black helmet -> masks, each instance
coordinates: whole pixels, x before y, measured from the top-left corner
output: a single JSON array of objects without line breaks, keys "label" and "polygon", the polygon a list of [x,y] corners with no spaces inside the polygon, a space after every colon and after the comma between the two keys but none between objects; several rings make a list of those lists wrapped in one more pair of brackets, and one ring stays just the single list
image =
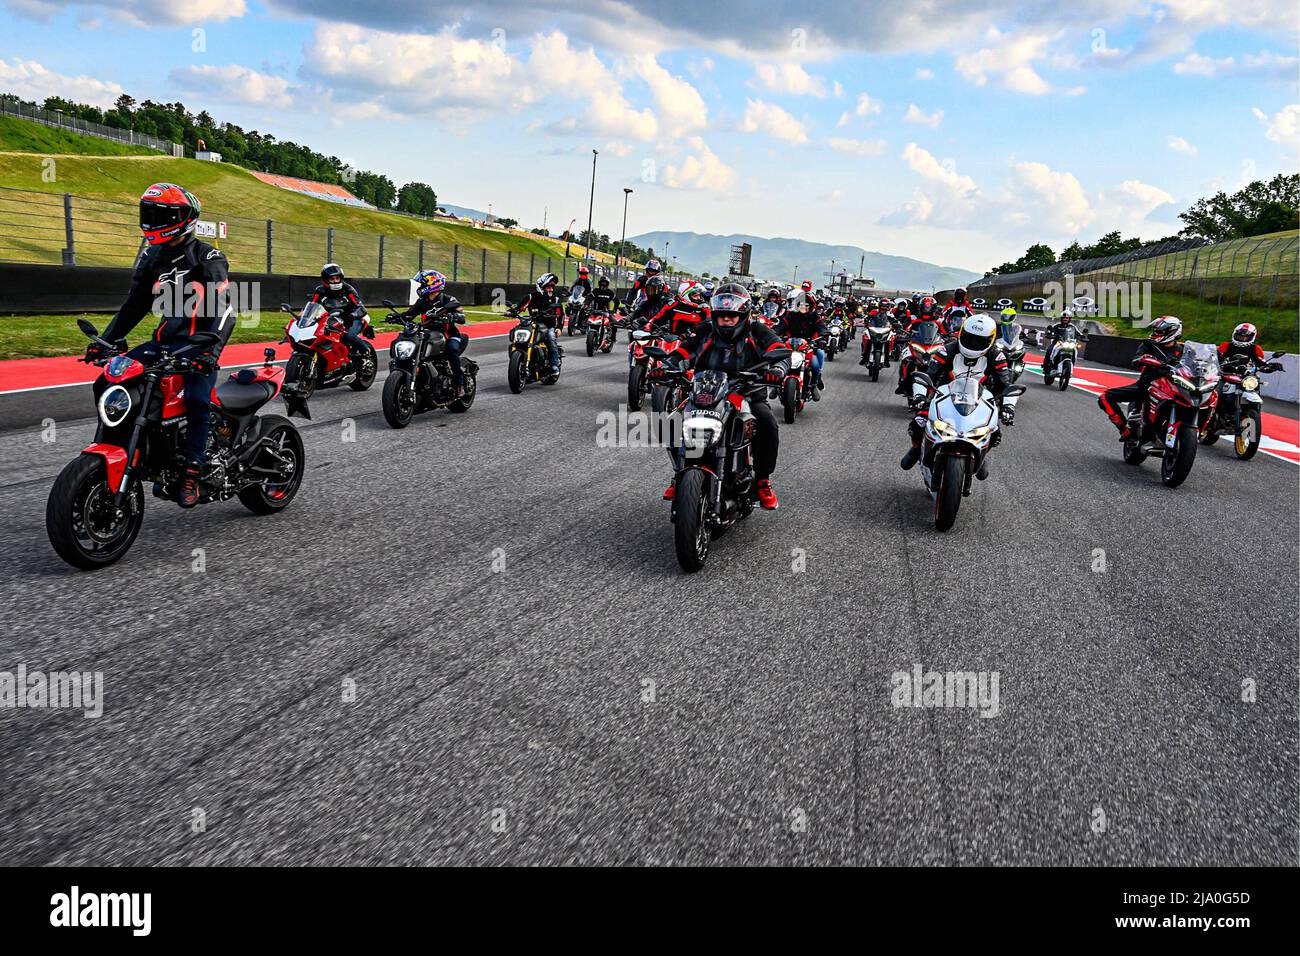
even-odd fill
[{"label": "black helmet", "polygon": [[[745,333],[752,306],[751,293],[738,283],[727,283],[716,289],[710,302],[715,336],[728,343],[738,341]],[[735,326],[725,327],[718,322],[718,318],[725,318],[738,315],[739,319]]]},{"label": "black helmet", "polygon": [[662,295],[666,293],[668,286],[667,280],[663,276],[657,275],[651,275],[647,280],[644,287],[644,291],[647,298]]},{"label": "black helmet", "polygon": [[607,287],[609,284],[609,278],[602,274],[599,278],[598,283],[598,287],[603,288]]},{"label": "black helmet", "polygon": [[645,268],[647,275],[653,276],[661,271],[661,263],[656,259],[650,259],[646,264]]},{"label": "black helmet", "polygon": [[321,270],[320,275],[322,283],[326,288],[332,291],[336,291],[341,290],[345,279],[344,273],[340,266],[334,263],[327,263]]},{"label": "black helmet", "polygon": [[965,303],[968,291],[964,288],[957,288],[954,293],[954,301],[958,303]]}]

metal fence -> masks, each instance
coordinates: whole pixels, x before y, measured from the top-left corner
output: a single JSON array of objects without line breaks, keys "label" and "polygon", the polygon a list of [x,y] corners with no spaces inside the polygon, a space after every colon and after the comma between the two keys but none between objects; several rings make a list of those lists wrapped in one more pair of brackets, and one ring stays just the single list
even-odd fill
[{"label": "metal fence", "polygon": [[[224,250],[235,272],[315,275],[326,261],[339,262],[350,276],[386,278],[409,276],[424,268],[438,269],[455,282],[528,282],[544,272],[555,272],[565,286],[576,278],[583,248],[575,243],[572,256],[523,253],[395,235],[389,235],[234,216],[206,209],[204,223],[217,229],[218,235],[203,237]],[[36,192],[0,187],[0,261],[48,264],[130,267],[142,246],[135,204],[64,194]],[[615,286],[624,286],[635,272],[634,266],[616,267],[611,263],[587,262],[593,274],[604,271]]]},{"label": "metal fence", "polygon": [[60,111],[50,111],[10,96],[0,95],[0,115],[8,115],[39,123],[51,127],[110,140],[125,144],[143,146],[174,156],[183,156],[182,145],[148,136],[131,130],[124,130],[66,115]]},{"label": "metal fence", "polygon": [[[1096,300],[1102,318],[1131,319],[1123,310],[1107,309],[1106,301],[1145,302],[1150,312],[1176,314],[1202,335],[1225,337],[1238,322],[1249,321],[1259,326],[1267,339],[1278,344],[1300,342],[1300,234],[1290,233],[1206,244],[1200,243],[1172,250],[1164,243],[1119,258],[1063,263],[1045,269],[986,277],[969,285],[972,294],[989,300],[1007,298],[1016,303],[1045,295],[1047,283],[1073,284],[1077,293],[1086,282],[1085,293]],[[1115,294],[1121,289],[1129,298]]]}]

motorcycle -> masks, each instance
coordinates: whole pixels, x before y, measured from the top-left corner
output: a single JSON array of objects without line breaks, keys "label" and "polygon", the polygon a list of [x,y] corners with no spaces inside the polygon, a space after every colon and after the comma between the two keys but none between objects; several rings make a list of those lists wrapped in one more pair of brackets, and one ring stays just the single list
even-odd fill
[{"label": "motorcycle", "polygon": [[785,424],[793,424],[796,419],[796,414],[803,411],[808,400],[815,397],[815,374],[813,364],[814,348],[807,340],[800,338],[787,339],[786,345],[790,350],[790,368],[783,382],[779,396],[784,412]]},{"label": "motorcycle", "polygon": [[[105,369],[92,386],[99,421],[94,442],[63,468],[50,491],[46,509],[46,532],[55,551],[66,563],[83,570],[103,567],[122,559],[134,542],[143,523],[144,482],[152,480],[155,497],[176,501],[185,465],[186,407],[183,375],[192,369],[191,359],[161,349],[155,354],[138,357],[120,354],[93,363]],[[291,420],[277,415],[259,416],[256,412],[283,390],[290,397],[284,371],[273,364],[275,351],[268,347],[262,367],[240,369],[213,390],[210,435],[200,482],[200,504],[236,498],[252,512],[265,515],[284,510],[296,495],[306,466],[303,443]],[[106,350],[114,348],[84,318],[77,323],[82,332]],[[216,333],[201,333],[192,338],[195,349],[220,342]]]},{"label": "motorcycle", "polygon": [[953,380],[936,387],[925,372],[916,372],[913,377],[914,393],[923,390],[929,409],[922,440],[921,471],[925,484],[933,499],[933,521],[937,531],[948,531],[954,524],[962,499],[970,494],[972,479],[984,480],[987,454],[1000,440],[1002,400],[1024,394],[1026,387],[1013,384],[998,398],[982,387],[977,373],[958,374]]},{"label": "motorcycle", "polygon": [[[674,547],[679,564],[686,572],[697,572],[704,566],[712,540],[722,537],[731,526],[752,514],[757,497],[751,445],[755,429],[754,417],[749,404],[749,397],[765,392],[763,377],[768,365],[790,357],[786,349],[772,349],[759,364],[730,377],[725,373],[713,370],[696,371],[691,381],[689,395],[681,410],[681,467],[675,474],[671,519],[674,526]],[[667,355],[662,349],[650,348],[652,356],[661,360]]]},{"label": "motorcycle", "polygon": [[[525,317],[516,312],[508,312],[509,317],[516,319],[519,323],[509,334],[509,360],[507,375],[509,390],[515,394],[520,394],[526,385],[539,382],[544,385],[553,385],[559,380],[559,371],[552,371],[549,356],[550,347],[546,333],[547,325],[530,316]],[[558,363],[562,365],[563,347],[556,343]]]},{"label": "motorcycle", "polygon": [[589,357],[594,356],[596,351],[608,354],[611,350],[615,341],[616,329],[614,315],[604,310],[592,312],[586,323],[586,350]]},{"label": "motorcycle", "polygon": [[864,359],[872,382],[878,381],[879,372],[882,367],[889,367],[890,357],[894,350],[896,334],[892,325],[884,317],[871,316],[864,331],[863,344]]},{"label": "motorcycle", "polygon": [[1065,391],[1070,382],[1080,343],[1087,341],[1087,335],[1071,327],[1057,333],[1055,339],[1048,343],[1051,349],[1049,366],[1046,355],[1042,369],[1044,385],[1051,386],[1055,378],[1058,390]]},{"label": "motorcycle", "polygon": [[1166,366],[1167,374],[1151,382],[1145,403],[1132,402],[1127,410],[1128,427],[1132,436],[1123,443],[1123,458],[1127,464],[1138,466],[1150,455],[1161,457],[1161,483],[1171,488],[1180,486],[1190,473],[1195,457],[1197,445],[1216,414],[1220,373],[1217,350],[1213,346],[1185,343],[1178,359]]},{"label": "motorcycle", "polygon": [[910,405],[912,390],[912,377],[918,372],[928,367],[932,357],[943,350],[945,346],[938,323],[928,320],[918,323],[901,337],[905,342],[907,350],[901,359],[900,371],[901,392]]},{"label": "motorcycle", "polygon": [[581,331],[585,331],[586,321],[586,305],[585,294],[581,288],[573,288],[566,304],[565,311],[568,320],[567,325],[567,335],[572,336]]},{"label": "motorcycle", "polygon": [[636,329],[631,332],[629,347],[631,354],[631,363],[629,367],[627,403],[629,411],[640,411],[646,397],[652,395],[655,391],[650,382],[649,373],[652,363],[658,364],[659,360],[652,357],[649,350],[664,351],[665,347],[677,341],[678,337],[670,333],[658,335],[642,329]]},{"label": "motorcycle", "polygon": [[[299,315],[288,323],[281,343],[288,343],[293,353],[285,366],[285,382],[296,386],[304,402],[318,389],[335,387],[346,384],[356,392],[370,389],[376,377],[378,366],[376,351],[368,341],[360,340],[351,345],[342,339],[347,329],[343,322],[317,302],[309,302]],[[375,336],[367,317],[362,318],[361,334],[367,338]],[[282,303],[280,310],[293,316],[292,306]]]},{"label": "motorcycle", "polygon": [[[385,419],[393,429],[406,428],[415,414],[438,408],[445,408],[454,413],[463,413],[472,406],[476,392],[477,363],[462,356],[460,360],[464,383],[464,394],[458,396],[448,355],[446,337],[418,318],[404,318],[392,312],[385,318],[388,324],[403,325],[402,330],[390,345],[389,374],[382,391],[382,406]],[[384,300],[383,304],[393,311],[397,308],[390,300]],[[456,324],[464,324],[464,316],[457,316]]]},{"label": "motorcycle", "polygon": [[1262,399],[1259,393],[1260,375],[1281,370],[1283,366],[1275,360],[1285,355],[1284,350],[1272,353],[1271,361],[1261,364],[1245,354],[1232,356],[1222,362],[1216,410],[1200,437],[1201,444],[1213,445],[1224,433],[1234,435],[1234,451],[1240,460],[1251,460],[1258,450],[1262,435]]},{"label": "motorcycle", "polygon": [[843,319],[837,316],[831,319],[828,324],[828,335],[825,350],[827,361],[833,361],[836,354],[847,348],[847,339]]},{"label": "motorcycle", "polygon": [[1007,330],[1007,334],[1000,337],[999,341],[1009,368],[1012,382],[1015,383],[1024,372],[1025,364],[1025,352],[1024,333],[1022,327],[1018,324],[1012,324]]}]

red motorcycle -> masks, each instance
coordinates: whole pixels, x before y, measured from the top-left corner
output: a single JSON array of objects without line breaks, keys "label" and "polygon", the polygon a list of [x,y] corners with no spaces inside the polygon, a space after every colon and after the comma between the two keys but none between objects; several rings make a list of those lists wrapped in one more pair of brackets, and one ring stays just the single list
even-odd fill
[{"label": "red motorcycle", "polygon": [[593,356],[597,351],[607,354],[611,351],[616,337],[615,316],[607,311],[599,310],[591,313],[586,322],[586,350],[589,357]]},{"label": "red motorcycle", "polygon": [[1217,406],[1220,369],[1217,350],[1213,346],[1185,343],[1177,359],[1166,366],[1166,374],[1151,383],[1143,406],[1133,401],[1128,408],[1128,426],[1132,435],[1123,445],[1124,462],[1139,466],[1150,454],[1161,458],[1161,481],[1170,489],[1181,485],[1190,473],[1198,444],[1214,420]]},{"label": "red motorcycle", "polygon": [[[297,385],[301,400],[305,403],[318,388],[330,388],[345,384],[357,392],[369,389],[375,380],[378,368],[376,351],[370,343],[358,338],[351,344],[343,338],[349,330],[342,320],[327,310],[318,302],[309,302],[298,316],[288,323],[282,342],[288,342],[293,352],[285,367],[286,383]],[[366,316],[359,320],[358,333],[372,339],[374,334]],[[285,303],[280,310],[293,315],[293,310]]]},{"label": "red motorcycle", "polygon": [[793,424],[796,419],[796,414],[803,411],[815,388],[815,373],[813,363],[815,350],[811,341],[801,338],[789,338],[785,344],[791,349],[790,368],[781,387],[779,398],[784,410],[784,419],[787,424]]},{"label": "red motorcycle", "polygon": [[[52,487],[47,501],[46,526],[51,544],[62,559],[77,568],[92,569],[115,563],[130,549],[143,523],[144,481],[152,481],[154,496],[175,501],[185,464],[186,404],[183,392],[184,374],[192,368],[190,359],[162,350],[136,359],[122,353],[95,363],[106,368],[92,386],[99,420],[95,441],[64,467]],[[216,387],[212,394],[212,424],[200,486],[200,504],[237,498],[255,514],[270,514],[284,509],[295,496],[305,471],[303,440],[290,420],[277,415],[258,416],[257,411],[282,391],[285,372],[273,365],[274,349],[267,349],[262,367],[241,369]],[[108,352],[114,349],[86,319],[77,321],[80,329]],[[193,340],[199,348],[219,340],[214,333],[204,333]]]},{"label": "red motorcycle", "polygon": [[666,352],[673,348],[679,337],[671,333],[656,335],[643,329],[636,329],[631,332],[632,340],[628,346],[633,358],[629,369],[628,390],[628,407],[630,411],[640,411],[646,396],[655,394],[649,375],[649,370],[662,364],[660,360],[652,358],[647,352],[648,348]]},{"label": "red motorcycle", "polygon": [[945,345],[939,324],[932,320],[916,322],[902,337],[907,346],[907,351],[902,357],[900,365],[900,383],[897,393],[903,395],[910,406],[913,401],[911,383],[911,377],[916,371],[925,369],[929,364],[933,356],[944,349]]}]

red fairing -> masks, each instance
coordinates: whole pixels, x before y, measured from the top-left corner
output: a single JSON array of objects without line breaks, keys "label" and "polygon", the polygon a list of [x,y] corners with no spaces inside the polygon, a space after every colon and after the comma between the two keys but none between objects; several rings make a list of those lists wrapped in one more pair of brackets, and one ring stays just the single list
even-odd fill
[{"label": "red fairing", "polygon": [[285,371],[282,367],[262,365],[255,370],[253,381],[258,382],[264,381],[272,383],[275,387],[275,391],[270,398],[273,399],[278,395],[284,384]]},{"label": "red fairing", "polygon": [[102,443],[95,443],[84,448],[83,453],[100,455],[104,460],[107,474],[107,483],[110,491],[117,492],[120,488],[126,465],[126,450],[118,446]]},{"label": "red fairing", "polygon": [[186,406],[183,392],[184,384],[183,376],[179,374],[173,374],[162,377],[161,386],[163,399],[162,418],[167,419],[185,414]]}]

